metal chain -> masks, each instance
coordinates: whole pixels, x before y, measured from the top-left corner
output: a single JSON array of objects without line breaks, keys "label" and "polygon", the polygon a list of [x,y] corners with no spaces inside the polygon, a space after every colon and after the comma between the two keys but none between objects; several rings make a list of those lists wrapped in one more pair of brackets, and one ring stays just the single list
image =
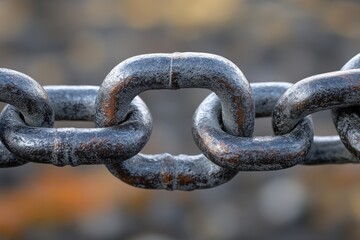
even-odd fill
[{"label": "metal chain", "polygon": [[[94,86],[41,86],[28,76],[12,70],[0,69],[0,101],[8,103],[0,115],[0,168],[19,166],[29,162],[52,164],[56,166],[94,164],[105,164],[112,175],[133,186],[150,189],[185,190],[212,188],[230,180],[240,171],[259,171],[284,169],[300,164],[312,165],[316,164],[355,163],[360,162],[360,112],[358,108],[360,101],[360,54],[351,59],[340,71],[316,75],[302,80],[293,85],[289,83],[259,83],[249,84],[242,72],[230,61],[220,56],[202,53],[174,53],[172,54],[150,54],[137,56],[123,61],[110,72],[100,87]],[[155,89],[179,89],[181,88],[205,88],[214,91],[200,105],[194,114],[192,132],[197,145],[203,153],[195,156],[183,155],[174,156],[167,153],[152,155],[139,154],[150,137],[152,126],[152,118],[147,106],[137,95],[144,91]],[[311,118],[312,113],[332,108],[332,117],[339,136],[314,137],[314,130]],[[253,137],[254,121],[256,117],[271,117],[275,136]],[[53,128],[54,120],[78,120],[95,121],[96,128]]]}]

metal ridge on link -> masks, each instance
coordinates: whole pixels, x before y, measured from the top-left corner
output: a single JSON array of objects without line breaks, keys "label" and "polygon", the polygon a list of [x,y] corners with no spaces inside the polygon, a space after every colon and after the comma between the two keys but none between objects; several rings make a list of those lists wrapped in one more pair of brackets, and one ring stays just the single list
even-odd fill
[{"label": "metal ridge on link", "polygon": [[[300,164],[358,163],[360,159],[360,120],[358,106],[360,99],[360,54],[351,59],[340,71],[316,75],[302,80],[293,85],[289,83],[255,83],[250,85],[241,71],[234,63],[220,56],[204,53],[174,53],[172,54],[147,54],[130,58],[117,65],[106,77],[101,86],[40,86],[36,81],[21,73],[7,69],[0,69],[0,101],[8,103],[2,112],[0,118],[0,168],[20,166],[28,162],[45,163],[60,166],[70,165],[75,166],[87,164],[105,164],[112,174],[132,186],[149,189],[188,190],[211,188],[230,181],[239,171],[260,171],[284,169]],[[152,118],[147,106],[137,95],[143,91],[159,89],[177,90],[181,88],[205,88],[214,91],[200,105],[194,114],[192,130],[195,141],[203,154],[194,156],[184,155],[173,156],[167,153],[148,155],[139,153],[150,137],[152,126]],[[315,137],[310,113],[332,109],[333,121],[340,136]],[[255,117],[268,117],[272,116],[275,136],[252,137]],[[54,120],[80,120],[95,121],[96,128],[77,129],[73,128],[53,128]]]}]

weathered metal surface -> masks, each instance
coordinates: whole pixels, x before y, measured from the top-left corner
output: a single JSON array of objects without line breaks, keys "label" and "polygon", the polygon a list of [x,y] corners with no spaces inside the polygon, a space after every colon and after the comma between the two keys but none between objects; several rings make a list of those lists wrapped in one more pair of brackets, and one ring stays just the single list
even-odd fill
[{"label": "weathered metal surface", "polygon": [[171,54],[150,54],[133,57],[122,62],[111,71],[102,83],[97,101],[96,122],[100,127],[105,126],[110,126],[122,122],[127,114],[129,105],[132,99],[140,93],[147,90],[160,89],[201,88],[206,88],[211,90],[216,93],[221,100],[222,108],[222,118],[226,132],[238,136],[251,136],[254,126],[254,106],[252,98],[250,86],[245,77],[239,69],[233,63],[226,59],[216,55],[201,53],[175,53]]},{"label": "weathered metal surface", "polygon": [[[56,129],[52,128],[32,127],[26,125],[20,115],[17,109],[10,106],[6,107],[1,115],[2,131],[2,139],[7,148],[18,156],[30,161],[41,163],[50,163],[59,166],[69,165],[76,166],[82,164],[97,164],[104,163],[119,162],[131,157],[138,153],[143,147],[149,138],[151,130],[151,116],[146,106],[140,98],[135,98],[130,105],[126,121],[121,124],[115,126],[104,128],[83,128],[79,129],[73,128],[60,128]],[[52,101],[57,120],[69,119],[72,120],[92,120],[95,112],[94,105],[98,91],[98,87],[90,86],[72,87],[56,86],[46,87]]]},{"label": "weathered metal surface", "polygon": [[18,157],[13,154],[0,142],[0,168],[5,168],[21,166],[22,165],[27,163],[29,162],[24,159],[22,159]]},{"label": "weathered metal surface", "polygon": [[[107,126],[122,121],[126,115],[129,104],[135,96],[144,91],[152,89],[206,88],[214,91],[221,100],[222,110],[221,115],[225,130],[230,134],[237,136],[252,136],[254,121],[254,104],[252,99],[250,86],[240,70],[228,60],[215,55],[199,53],[175,53],[173,54],[153,54],[137,56],[124,61],[114,68],[106,78],[100,88],[97,103],[96,122],[99,127]],[[223,169],[209,161],[203,155],[191,156],[172,156],[168,154],[160,154],[158,155],[138,155],[122,163],[106,165],[113,174],[133,186],[160,189],[183,190],[192,190],[196,188],[207,188],[214,187],[231,179],[236,173],[232,170]]]},{"label": "weathered metal surface", "polygon": [[[360,88],[360,70],[351,70],[349,71],[340,71],[312,76],[297,83],[284,93],[275,107],[273,115],[273,126],[276,134],[284,134],[291,130],[298,122],[301,118],[315,112],[330,109],[335,109],[341,107],[351,106],[359,102],[360,98],[359,90]],[[351,163],[356,162],[355,157],[350,154],[341,142],[339,137],[335,136],[319,137],[315,136],[311,151],[308,157],[303,160],[302,164],[314,165],[315,164]],[[350,117],[346,117],[347,121]]]},{"label": "weathered metal surface", "polygon": [[161,154],[151,155],[139,154],[130,159],[120,163],[108,164],[107,167],[112,174],[123,181],[133,186],[149,189],[181,190],[188,191],[198,189],[204,189],[217,186],[227,182],[235,176],[238,171],[229,170],[218,166],[211,162],[203,155],[190,156],[186,155],[181,155],[175,156],[165,153]]},{"label": "weathered metal surface", "polygon": [[62,86],[44,86],[44,88],[48,94],[50,99],[52,103],[52,107],[55,113],[55,120],[73,120],[94,121],[95,111],[95,100],[97,96],[99,88],[98,86]]},{"label": "weathered metal surface", "polygon": [[[0,138],[4,145],[0,143],[0,168],[20,165],[30,161],[40,163],[49,163],[57,166],[89,164],[105,164],[112,174],[128,184],[138,187],[151,189],[188,190],[211,188],[229,181],[240,171],[278,170],[301,164],[307,165],[336,163],[359,163],[360,157],[360,80],[360,54],[351,59],[340,71],[312,76],[292,85],[288,83],[255,83],[250,85],[240,70],[228,60],[215,55],[200,53],[174,53],[172,54],[151,54],[134,57],[122,62],[111,71],[100,88],[95,86],[49,86],[43,88],[30,77],[12,70],[0,69],[0,100],[9,104],[0,115]],[[183,155],[173,156],[167,153],[153,155],[137,154],[143,147],[149,138],[152,126],[151,116],[145,104],[137,95],[144,91],[152,89],[178,89],[180,88],[206,88],[214,91],[201,104],[194,115],[193,122],[193,135],[197,144],[204,154],[193,156]],[[333,120],[340,136],[314,137],[312,122],[309,114],[332,108]],[[272,116],[275,136],[252,137],[255,117]],[[95,121],[97,128],[51,128],[55,120],[78,120]]]},{"label": "weathered metal surface", "polygon": [[315,136],[310,152],[307,158],[306,158],[300,163],[306,165],[334,164],[354,163],[358,163],[356,157],[349,152],[341,141],[339,136]]},{"label": "weathered metal surface", "polygon": [[270,117],[274,108],[275,105],[279,99],[287,89],[291,87],[293,84],[285,82],[268,82],[266,83],[251,83],[250,85],[252,89],[253,96],[255,107],[255,114],[257,118],[264,117]]},{"label": "weathered metal surface", "polygon": [[341,107],[346,107],[354,105],[360,101],[360,70],[349,70],[347,71],[340,71],[316,75],[302,80],[298,82],[285,92],[274,107],[273,116],[273,127],[276,135],[289,133],[302,118],[316,112]]},{"label": "weathered metal surface", "polygon": [[[287,168],[295,165],[304,160],[310,150],[313,137],[313,126],[310,118],[305,118],[288,134],[282,136],[262,137],[238,137],[227,134],[221,127],[221,107],[220,103],[215,95],[210,95],[199,106],[194,116],[193,123],[193,134],[195,141],[206,157],[218,165],[224,167],[234,170],[243,171],[253,171],[276,170]],[[259,83],[255,84],[251,84],[255,102],[256,117],[266,117],[271,116],[272,110],[277,101],[291,84],[285,83]]]},{"label": "weathered metal surface", "polygon": [[341,108],[335,110],[332,112],[333,116],[333,120],[336,126],[336,128],[340,136],[340,138],[348,150],[354,155],[355,155],[359,163],[360,159],[360,130],[359,123],[360,125],[359,106],[355,107]]},{"label": "weathered metal surface", "polygon": [[0,101],[10,104],[18,109],[19,109],[27,124],[34,127],[52,127],[54,122],[54,114],[51,105],[50,101],[46,92],[41,85],[34,80],[28,76],[22,73],[13,70],[5,69],[0,69]]},{"label": "weathered metal surface", "polygon": [[[54,114],[52,110],[50,101],[44,89],[34,80],[25,74],[12,70],[1,68],[0,71],[0,101],[13,105],[19,110],[24,118],[26,123],[31,126],[38,127],[44,126],[45,127],[51,127],[54,122]],[[0,168],[5,167],[10,167],[19,166],[27,163],[27,161],[16,156],[9,152],[5,146],[0,141]],[[0,127],[2,124],[0,121]]]},{"label": "weathered metal surface", "polygon": [[[360,118],[359,105],[360,101],[354,101],[353,103],[354,107],[340,108],[333,109],[332,112],[333,121],[339,134],[340,138],[346,147],[359,161],[360,159]],[[350,60],[343,66],[341,70],[347,72],[352,69],[360,69],[360,53]],[[359,95],[359,89],[354,90],[354,95]],[[360,78],[358,78],[357,81],[360,82]]]}]

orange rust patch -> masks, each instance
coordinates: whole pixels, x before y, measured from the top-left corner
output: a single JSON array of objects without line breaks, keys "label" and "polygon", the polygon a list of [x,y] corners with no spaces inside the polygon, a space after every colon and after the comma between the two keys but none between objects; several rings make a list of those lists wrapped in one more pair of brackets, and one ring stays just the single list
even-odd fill
[{"label": "orange rust patch", "polygon": [[166,189],[169,190],[173,189],[172,188],[172,186],[174,179],[174,177],[172,173],[164,172],[161,175],[161,180],[163,185],[166,185]]},{"label": "orange rust patch", "polygon": [[170,156],[165,157],[162,162],[161,165],[162,165],[161,178],[162,184],[166,186],[166,189],[171,190],[173,186],[172,187],[174,180],[174,161],[173,156],[172,156],[168,155]]},{"label": "orange rust patch", "polygon": [[[79,150],[82,152],[89,152],[94,150],[95,148],[96,152],[96,155],[100,158],[107,158],[111,156],[118,155],[123,150],[122,145],[109,143],[109,139],[97,138],[92,138],[87,141],[88,142],[83,142],[79,143]],[[109,150],[110,145],[111,147],[116,146],[116,150],[112,153],[110,148]]]},{"label": "orange rust patch", "polygon": [[[236,110],[236,117],[237,115],[236,122],[237,126],[242,127],[244,125],[245,121],[245,114],[243,110],[244,109],[238,108]],[[237,98],[236,102],[239,102],[240,98],[239,101]]]},{"label": "orange rust patch", "polygon": [[127,87],[128,83],[134,80],[134,78],[130,76],[124,79],[121,80],[123,81],[118,81],[116,85],[111,88],[108,95],[109,97],[110,98],[105,101],[104,99],[100,99],[103,101],[101,103],[102,111],[105,115],[104,126],[107,127],[117,124],[116,117],[117,104],[118,104],[117,100],[117,96]]},{"label": "orange rust patch", "polygon": [[[245,118],[246,113],[245,112],[243,108],[236,108],[235,112],[236,118],[237,129],[242,128],[245,123],[246,123]],[[216,79],[215,81],[219,83],[219,85],[223,88],[225,88],[227,93],[232,95],[234,92],[234,86],[231,84],[230,84],[222,79]],[[238,96],[232,96],[232,102],[236,103],[236,106],[241,106],[245,104],[242,102],[242,98],[246,98],[246,96],[242,97]],[[253,106],[245,106],[246,108],[250,107],[253,108]],[[246,92],[242,93],[244,94],[248,93]]]},{"label": "orange rust patch", "polygon": [[179,174],[177,177],[177,182],[179,186],[182,186],[190,184],[194,184],[196,182],[194,177],[193,177],[190,175],[183,174]]}]

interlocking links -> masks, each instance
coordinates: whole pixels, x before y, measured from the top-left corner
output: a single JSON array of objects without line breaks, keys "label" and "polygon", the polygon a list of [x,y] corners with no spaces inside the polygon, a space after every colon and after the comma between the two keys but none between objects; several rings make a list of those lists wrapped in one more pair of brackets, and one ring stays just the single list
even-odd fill
[{"label": "interlocking links", "polygon": [[[95,86],[48,86],[43,88],[30,77],[12,70],[0,69],[0,101],[10,104],[5,107],[0,116],[0,168],[17,166],[30,162],[53,164],[57,166],[91,164],[105,164],[112,175],[133,186],[150,189],[187,190],[210,188],[220,185],[230,180],[240,171],[278,170],[301,164],[360,163],[360,54],[351,59],[340,71],[317,75],[304,79],[293,85],[286,83],[255,83],[250,85],[240,70],[229,60],[215,55],[200,53],[174,53],[141,55],[123,61],[108,74],[100,88]],[[174,156],[167,153],[152,155],[138,154],[149,139],[152,127],[151,115],[145,104],[137,95],[144,91],[154,89],[178,89],[180,88],[205,88],[214,91],[200,105],[194,114],[192,132],[196,143],[203,153],[195,156],[182,155]],[[332,108],[332,117],[340,136],[331,136],[319,137],[314,135],[310,114]],[[267,117],[272,115],[275,136],[252,136],[255,117]],[[96,128],[52,128],[55,120],[78,120],[95,121]]]},{"label": "interlocking links", "polygon": [[130,58],[122,62],[111,71],[102,83],[97,102],[96,121],[100,126],[109,126],[121,122],[125,119],[131,100],[138,94],[147,90],[162,89],[170,89],[174,90],[182,88],[205,88],[214,91],[221,100],[222,110],[222,118],[225,129],[229,134],[251,136],[254,126],[254,109],[250,86],[245,77],[238,67],[228,60],[216,55],[201,53],[174,53],[172,54],[152,54],[142,55]]},{"label": "interlocking links", "polygon": [[[280,99],[274,108],[273,115],[273,124],[274,130],[276,135],[288,133],[294,128],[300,119],[315,112],[330,109],[341,107],[345,107],[353,105],[360,100],[360,95],[357,89],[360,89],[360,70],[348,70],[316,75],[305,79],[298,82],[286,91]],[[344,148],[343,144],[335,137],[316,137],[311,152],[316,155],[305,160],[303,164],[313,164],[336,163],[353,162],[355,159],[343,150],[335,152],[333,149],[340,149]]]},{"label": "interlocking links", "polygon": [[[250,86],[240,70],[231,61],[215,55],[199,53],[176,53],[172,54],[155,54],[143,55],[131,58],[121,63],[113,69],[103,82],[99,91],[99,96],[97,100],[96,123],[100,127],[120,122],[125,118],[129,104],[135,96],[144,91],[152,89],[206,88],[215,92],[221,101],[222,121],[226,132],[235,136],[242,136],[247,137],[252,135],[254,124],[254,109]],[[193,156],[182,155],[178,156],[172,156],[168,154],[158,155],[140,155],[120,163],[107,165],[111,172],[122,180],[134,186],[146,188],[181,190],[191,190],[201,188],[210,188],[221,184],[231,179],[237,173],[232,170],[223,169],[209,161],[203,155]]]},{"label": "interlocking links", "polygon": [[[130,105],[127,120],[120,124],[115,126],[103,128],[51,128],[31,127],[26,125],[19,114],[18,110],[13,107],[7,107],[3,112],[1,118],[1,122],[5,129],[2,134],[3,140],[8,149],[17,155],[32,162],[45,163],[50,163],[59,166],[70,165],[75,166],[83,164],[94,164],[118,162],[131,157],[138,153],[142,149],[149,137],[151,130],[151,116],[145,104],[137,97]],[[56,120],[93,120],[95,112],[95,100],[97,96],[99,87],[91,86],[48,86],[46,89],[52,101],[55,110]]]},{"label": "interlocking links", "polygon": [[[50,101],[44,89],[33,79],[26,75],[13,70],[5,69],[0,69],[0,101],[10,104],[16,107],[20,112],[25,121],[29,126],[38,127],[44,126],[45,127],[51,127],[54,122],[54,114],[52,110]],[[0,168],[7,167],[12,167],[21,165],[27,162],[27,161],[18,157],[9,152],[5,146],[0,142]],[[0,130],[4,129],[1,121],[0,123]]]},{"label": "interlocking links", "polygon": [[[333,120],[339,135],[342,141],[348,150],[356,157],[358,162],[360,159],[360,115],[359,109],[360,101],[360,97],[356,98],[354,96],[354,100],[351,105],[353,105],[352,107],[342,108],[337,108],[332,110],[332,114]],[[353,69],[360,69],[360,53],[346,63],[341,69],[345,71]],[[359,85],[360,87],[360,78],[356,79],[359,83],[358,85],[354,86],[353,95],[360,95]]]},{"label": "interlocking links", "polygon": [[[307,118],[303,119],[290,133],[283,136],[265,137],[239,137],[230,135],[223,131],[221,127],[220,111],[221,107],[218,100],[214,95],[210,95],[199,106],[194,116],[193,123],[193,134],[195,141],[204,154],[212,161],[220,166],[239,171],[252,171],[275,170],[287,168],[295,165],[305,159],[310,150],[313,137],[313,129],[311,119]],[[251,85],[255,103],[256,117],[266,117],[271,116],[273,108],[277,101],[285,91],[292,84],[282,83],[256,83]]]}]

